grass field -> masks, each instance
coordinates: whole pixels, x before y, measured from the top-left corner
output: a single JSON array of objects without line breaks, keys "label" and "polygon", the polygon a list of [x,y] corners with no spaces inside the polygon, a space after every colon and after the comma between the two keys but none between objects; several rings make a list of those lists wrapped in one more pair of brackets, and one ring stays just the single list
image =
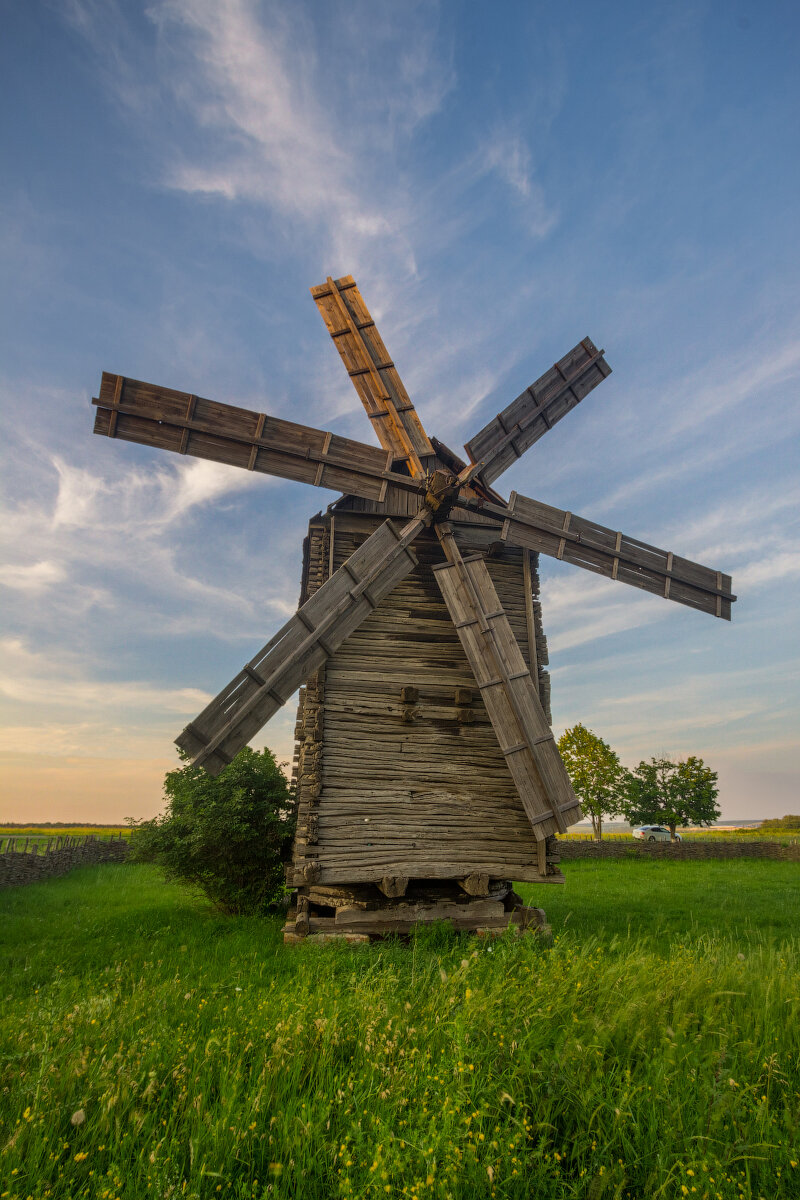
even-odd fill
[{"label": "grass field", "polygon": [[0,895],[2,998],[0,1021],[0,1191],[5,1198],[288,1197],[584,1198],[592,1200],[795,1198],[800,1195],[800,877],[797,864],[759,861],[703,862],[567,862],[567,885],[528,893],[547,908],[556,938],[550,949],[528,936],[488,943],[433,928],[406,945],[283,948],[276,920],[224,919],[147,867],[105,866]]}]

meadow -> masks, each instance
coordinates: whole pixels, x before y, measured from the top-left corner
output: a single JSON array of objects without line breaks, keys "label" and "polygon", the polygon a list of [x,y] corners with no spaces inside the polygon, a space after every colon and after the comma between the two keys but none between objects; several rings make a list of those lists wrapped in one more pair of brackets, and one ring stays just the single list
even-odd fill
[{"label": "meadow", "polygon": [[432,927],[404,945],[283,947],[279,919],[225,919],[147,866],[102,866],[0,895],[0,1195],[11,1198],[269,1197],[540,1198],[603,1200],[794,1198],[800,1196],[800,878],[797,864],[757,860],[693,863],[635,860],[567,862],[565,887],[521,889],[547,910],[555,936],[549,946],[528,935],[486,941]]}]

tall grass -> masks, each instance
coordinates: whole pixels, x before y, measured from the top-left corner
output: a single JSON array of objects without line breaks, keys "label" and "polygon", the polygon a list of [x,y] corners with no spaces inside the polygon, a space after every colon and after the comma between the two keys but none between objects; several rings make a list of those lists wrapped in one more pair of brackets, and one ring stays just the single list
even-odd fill
[{"label": "tall grass", "polygon": [[485,942],[434,927],[406,944],[283,948],[276,920],[223,919],[146,867],[100,867],[0,896],[3,972],[0,1024],[0,1192],[5,1197],[355,1197],[612,1197],[785,1198],[800,1196],[800,944],[800,892],[796,865],[770,862],[678,863],[567,863],[567,887],[537,890],[556,931],[551,948],[526,935]]}]

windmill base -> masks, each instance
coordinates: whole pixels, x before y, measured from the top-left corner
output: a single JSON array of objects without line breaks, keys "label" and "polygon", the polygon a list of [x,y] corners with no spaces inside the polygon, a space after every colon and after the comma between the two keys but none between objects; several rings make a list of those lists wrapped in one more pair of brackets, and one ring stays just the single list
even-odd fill
[{"label": "windmill base", "polygon": [[341,941],[363,943],[391,936],[408,936],[419,925],[447,922],[455,930],[485,936],[497,936],[508,928],[545,934],[550,932],[544,910],[524,905],[508,880],[486,880],[485,895],[475,896],[465,891],[463,882],[412,880],[401,896],[385,896],[376,885],[355,885],[351,887],[306,887],[299,889],[283,930],[285,943]]}]

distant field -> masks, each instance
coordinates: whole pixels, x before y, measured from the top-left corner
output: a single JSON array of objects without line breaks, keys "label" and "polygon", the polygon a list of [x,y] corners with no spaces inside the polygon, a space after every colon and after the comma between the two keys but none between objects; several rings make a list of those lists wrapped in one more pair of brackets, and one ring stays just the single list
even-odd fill
[{"label": "distant field", "polygon": [[19,838],[48,838],[93,835],[99,837],[130,836],[131,828],[125,825],[115,826],[97,826],[87,825],[57,826],[35,825],[24,826],[4,825],[0,824],[0,838],[14,837]]},{"label": "distant field", "polygon": [[[784,830],[776,831],[762,830],[757,827],[746,827],[727,829],[677,829],[683,840],[705,840],[709,839],[728,840],[762,840],[777,841],[785,844],[800,841],[800,831]],[[593,840],[593,835],[590,830],[582,829],[578,831],[573,830],[564,835],[556,835],[569,840]],[[603,833],[603,841],[632,841],[632,836],[629,831]]]},{"label": "distant field", "polygon": [[756,860],[692,863],[641,860],[567,862],[565,887],[521,889],[547,910],[556,936],[551,949],[528,936],[486,942],[433,928],[408,944],[285,948],[277,919],[225,919],[145,866],[92,867],[54,881],[0,894],[0,1193],[8,1200],[35,1197],[137,1200],[142,1197],[327,1199],[331,1197],[545,1200],[796,1199],[800,1193],[800,942],[800,871],[795,864]]}]

